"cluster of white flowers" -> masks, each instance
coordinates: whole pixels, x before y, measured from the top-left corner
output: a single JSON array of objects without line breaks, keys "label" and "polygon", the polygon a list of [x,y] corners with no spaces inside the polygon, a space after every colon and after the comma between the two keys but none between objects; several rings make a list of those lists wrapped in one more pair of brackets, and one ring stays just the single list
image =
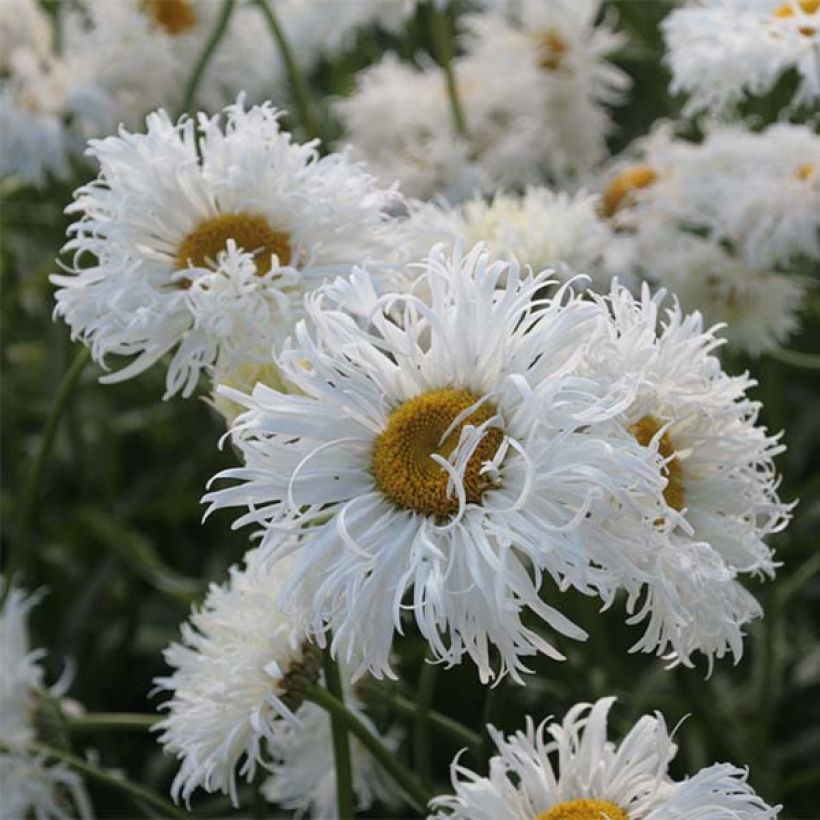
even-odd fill
[{"label": "cluster of white flowers", "polygon": [[516,820],[666,820],[677,818],[689,820],[763,820],[776,817],[779,809],[768,806],[747,784],[747,772],[725,762],[706,767],[690,778],[675,782],[667,773],[677,749],[660,714],[642,716],[617,746],[607,738],[607,717],[615,698],[602,698],[593,704],[579,703],[570,709],[561,723],[545,721],[537,726],[529,717],[525,729],[505,738],[496,728],[488,727],[499,754],[490,759],[488,776],[481,777],[455,760],[450,768],[455,795],[437,797],[433,802],[434,818],[461,820],[495,820],[500,817]]},{"label": "cluster of white flowers", "polygon": [[39,595],[28,595],[14,587],[7,588],[8,581],[0,576],[0,709],[0,816],[4,818],[22,818],[32,815],[41,820],[69,820],[76,817],[91,818],[93,812],[81,778],[68,766],[59,762],[49,762],[47,757],[28,748],[37,738],[34,719],[38,698],[62,694],[60,686],[48,690],[44,683],[44,673],[40,663],[45,651],[30,649],[27,621],[29,613],[39,600]]},{"label": "cluster of white flowers", "polygon": [[710,322],[727,322],[727,337],[737,348],[755,355],[782,344],[795,329],[808,283],[792,272],[799,259],[820,260],[820,139],[809,126],[780,123],[756,133],[741,125],[712,125],[699,144],[676,137],[670,123],[662,123],[646,138],[634,145],[603,174],[604,204],[618,238],[607,249],[607,271],[645,278],[664,285],[677,295],[686,309],[699,309]]}]

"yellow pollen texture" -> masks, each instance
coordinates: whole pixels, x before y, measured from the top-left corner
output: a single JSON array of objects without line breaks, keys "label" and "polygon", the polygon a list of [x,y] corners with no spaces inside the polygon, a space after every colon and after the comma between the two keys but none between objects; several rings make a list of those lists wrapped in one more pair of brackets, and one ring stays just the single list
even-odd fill
[{"label": "yellow pollen texture", "polygon": [[193,27],[196,22],[196,14],[189,0],[141,0],[141,8],[154,23],[172,36],[178,35]]},{"label": "yellow pollen texture", "polygon": [[619,807],[611,802],[592,799],[578,799],[560,803],[537,816],[534,820],[629,820],[628,814]]},{"label": "yellow pollen texture", "polygon": [[[456,426],[442,442],[442,437],[456,418],[480,398],[466,390],[444,388],[423,394],[400,405],[389,417],[385,428],[376,441],[373,452],[372,467],[376,484],[383,493],[398,506],[430,516],[452,515],[458,511],[458,499],[447,495],[448,473],[430,457],[436,453],[447,459],[458,444],[462,428],[467,424],[478,427],[497,413],[495,407],[487,401]],[[503,439],[503,431],[494,427],[486,431],[466,465],[463,480],[467,502],[480,503],[483,492],[492,485],[480,472],[482,464],[494,457]]]},{"label": "yellow pollen texture", "polygon": [[603,196],[603,209],[606,216],[611,217],[625,202],[630,195],[637,190],[648,187],[656,181],[658,174],[648,165],[639,165],[628,168],[616,175],[607,188]]},{"label": "yellow pollen texture", "polygon": [[[658,451],[667,461],[664,472],[668,482],[662,493],[668,505],[679,512],[684,506],[683,472],[679,459],[674,456],[676,449],[667,433],[663,433],[658,444]],[[663,425],[661,421],[650,415],[646,415],[628,429],[642,446],[648,446]]]},{"label": "yellow pollen texture", "polygon": [[[805,15],[816,14],[820,9],[820,0],[798,0],[797,5]],[[789,3],[784,3],[773,11],[773,15],[778,18],[790,18],[795,16],[795,9],[793,4]],[[799,31],[806,36],[810,36],[814,34],[817,29],[813,26],[799,27]]]},{"label": "yellow pollen texture", "polygon": [[540,49],[539,67],[546,70],[556,70],[561,66],[562,60],[568,48],[567,43],[555,29],[549,29],[538,36]]},{"label": "yellow pollen texture", "polygon": [[804,163],[799,165],[796,171],[797,178],[802,181],[806,181],[812,178],[815,172],[815,168],[813,164],[809,163]]},{"label": "yellow pollen texture", "polygon": [[213,268],[220,253],[226,250],[228,240],[233,239],[238,248],[253,254],[258,276],[270,272],[272,254],[277,254],[281,265],[290,264],[292,253],[288,234],[271,228],[266,219],[260,215],[248,213],[224,214],[204,220],[182,242],[177,250],[176,263],[177,269],[182,270],[190,266]]}]

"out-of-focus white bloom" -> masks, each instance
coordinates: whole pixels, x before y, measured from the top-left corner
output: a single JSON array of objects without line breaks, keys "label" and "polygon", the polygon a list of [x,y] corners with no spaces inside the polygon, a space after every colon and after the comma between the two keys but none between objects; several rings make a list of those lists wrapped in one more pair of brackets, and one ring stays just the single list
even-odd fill
[{"label": "out-of-focus white bloom", "polygon": [[13,53],[18,49],[28,50],[41,59],[47,57],[52,53],[52,29],[47,15],[36,0],[4,0],[0,5],[0,72],[9,70]]},{"label": "out-of-focus white bloom", "polygon": [[776,817],[778,809],[768,806],[747,783],[748,772],[728,763],[714,764],[681,781],[673,781],[667,770],[677,751],[661,714],[641,716],[618,746],[607,738],[607,716],[615,698],[603,698],[592,704],[578,704],[570,709],[561,723],[545,721],[536,727],[528,716],[525,729],[505,738],[495,727],[487,727],[499,753],[490,759],[489,774],[484,778],[454,760],[450,769],[455,795],[436,797],[431,803],[434,818],[464,820],[600,820],[669,820],[675,818],[722,820],[763,820]]},{"label": "out-of-focus white bloom", "polygon": [[523,0],[503,10],[493,10],[467,17],[466,55],[455,63],[457,75],[462,74],[466,88],[464,98],[468,126],[483,168],[489,178],[500,184],[531,183],[539,181],[537,174],[562,180],[585,172],[604,155],[606,136],[612,125],[606,107],[622,102],[629,85],[629,77],[604,58],[623,45],[623,37],[614,31],[607,20],[596,24],[601,0]]},{"label": "out-of-focus white bloom", "polygon": [[68,820],[77,816],[84,818],[92,816],[92,810],[81,777],[64,763],[49,763],[47,757],[29,752],[28,746],[37,739],[33,721],[37,696],[46,693],[40,661],[45,652],[30,649],[27,625],[28,613],[38,600],[38,595],[28,596],[14,587],[6,591],[7,581],[0,576],[0,597],[7,593],[0,612],[0,816],[7,818],[27,817],[31,814],[43,820]]},{"label": "out-of-focus white bloom", "polygon": [[[262,786],[264,797],[285,809],[296,810],[298,817],[309,817],[315,820],[340,820],[338,813],[336,778],[330,716],[322,708],[310,702],[305,702],[295,714],[300,724],[284,726],[277,745],[276,759],[270,767],[271,775]],[[357,811],[367,811],[376,802],[395,804],[395,786],[378,763],[357,737],[349,735],[352,770],[352,782]],[[363,704],[356,695],[354,687],[345,686],[345,705],[378,737],[378,731],[363,711]],[[392,751],[396,751],[397,737],[390,735],[379,739]]]},{"label": "out-of-focus white bloom", "polygon": [[[646,633],[634,648],[669,653],[674,661],[691,665],[690,654],[700,650],[711,660],[730,651],[737,662],[742,653],[742,630],[746,622],[762,613],[756,601],[737,581],[742,575],[773,576],[775,565],[765,538],[787,526],[791,508],[777,499],[778,478],[772,458],[785,448],[757,422],[760,404],[747,398],[746,391],[755,384],[747,376],[731,377],[724,373],[714,351],[722,342],[710,331],[704,331],[700,314],[683,315],[676,303],[661,313],[662,292],[653,298],[645,285],[638,300],[615,283],[609,296],[595,298],[610,318],[591,346],[588,358],[589,375],[604,386],[609,378],[627,378],[637,386],[636,396],[621,415],[621,422],[639,443],[663,457],[660,470],[665,482],[663,516],[647,521],[643,537],[590,556],[603,570],[607,585],[614,581],[627,590],[631,622],[647,621]],[[610,604],[615,591],[602,588],[601,595]]]},{"label": "out-of-focus white bloom", "polygon": [[442,203],[412,203],[409,217],[403,225],[405,236],[401,249],[414,259],[421,258],[436,242],[445,242],[451,248],[464,237],[470,246],[482,240],[490,253],[503,260],[515,259],[537,271],[554,268],[558,278],[566,280],[579,272],[593,276],[594,283],[608,286],[608,282],[599,282],[604,251],[611,238],[610,228],[598,213],[599,197],[581,192],[574,195],[538,187],[528,189],[522,197],[498,193],[491,202],[475,198],[454,209]]},{"label": "out-of-focus white bloom", "polygon": [[[64,21],[64,53],[76,87],[101,85],[110,97],[109,130],[123,122],[130,128],[139,127],[146,113],[160,106],[173,110],[180,105],[187,81],[222,9],[222,3],[203,0],[82,0],[81,6],[67,12]],[[225,32],[205,71],[198,88],[196,103],[203,111],[214,112],[244,92],[252,102],[270,98],[286,86],[278,54],[262,14],[255,4],[237,4]]]},{"label": "out-of-focus white bloom", "polygon": [[470,146],[454,134],[444,75],[437,67],[420,70],[402,62],[388,52],[382,60],[359,73],[354,93],[335,102],[334,109],[345,127],[345,139],[350,141],[357,156],[366,160],[369,168],[386,185],[397,181],[405,195],[426,199],[436,194],[455,201],[465,198],[479,187],[479,172],[469,158]]},{"label": "out-of-focus white bloom", "polygon": [[603,194],[604,210],[619,233],[619,241],[606,248],[607,272],[640,274],[678,292],[686,309],[699,309],[711,321],[727,321],[729,343],[756,356],[782,342],[797,328],[797,315],[807,283],[782,275],[799,256],[820,259],[820,139],[805,125],[776,124],[757,134],[740,125],[711,126],[699,145],[675,137],[667,124],[661,124],[611,169]]},{"label": "out-of-focus white bloom", "polygon": [[92,349],[93,357],[102,364],[109,354],[137,357],[129,365],[102,380],[117,381],[139,374],[167,353],[172,353],[166,381],[167,394],[192,394],[201,371],[217,364],[228,369],[269,361],[271,349],[289,333],[301,309],[302,294],[320,281],[380,251],[386,239],[385,208],[395,201],[394,192],[379,189],[367,173],[341,153],[319,158],[314,143],[299,145],[280,129],[276,110],[267,105],[244,110],[241,100],[220,115],[172,123],[163,110],[148,117],[146,134],[127,133],[92,141],[88,153],[100,162],[101,177],[78,190],[69,211],[82,217],[69,228],[72,235],[64,250],[73,256],[68,275],[55,275],[57,312]]},{"label": "out-of-focus white bloom", "polygon": [[[333,633],[332,651],[360,673],[391,674],[388,654],[404,613],[412,615],[435,656],[453,665],[469,654],[484,681],[495,675],[488,656],[491,643],[497,647],[501,669],[520,681],[525,657],[540,652],[560,659],[560,652],[522,621],[526,609],[561,634],[580,639],[585,634],[537,594],[544,576],[591,591],[596,570],[588,561],[586,540],[599,538],[613,548],[608,528],[612,518],[659,516],[662,485],[659,456],[642,447],[621,424],[605,427],[629,399],[621,384],[603,392],[577,374],[601,316],[599,308],[563,287],[550,299],[533,300],[550,282],[548,272],[522,274],[517,263],[493,262],[480,245],[465,255],[460,247],[447,257],[439,246],[422,267],[413,293],[376,296],[364,271],[307,299],[307,318],[277,362],[302,395],[283,394],[259,384],[250,396],[227,390],[225,395],[248,408],[234,423],[231,434],[247,465],[219,475],[239,482],[205,496],[212,508],[248,507],[238,522],[266,526],[262,547],[274,560],[292,552],[293,558],[281,604],[320,645]],[[360,322],[333,301],[370,306],[367,322]],[[282,542],[281,529],[302,531],[298,546]]]},{"label": "out-of-focus white bloom", "polygon": [[683,112],[689,115],[707,110],[719,114],[725,113],[747,97],[767,94],[786,71],[794,69],[801,79],[793,98],[793,104],[811,104],[820,99],[820,5],[817,0],[702,0],[673,10],[662,23],[667,52],[667,61],[672,73],[671,91],[690,95]]},{"label": "out-of-focus white bloom", "polygon": [[172,798],[188,801],[196,788],[226,793],[237,804],[236,775],[252,781],[258,764],[267,765],[288,724],[297,722],[294,713],[301,704],[299,686],[317,679],[321,657],[294,638],[291,620],[276,607],[276,599],[281,589],[281,568],[273,569],[261,561],[256,550],[247,553],[244,567],[232,567],[229,581],[223,586],[212,584],[201,608],[193,610],[189,621],[182,625],[181,641],[168,647],[163,655],[174,673],[156,680],[157,688],[171,693],[171,698],[160,706],[168,712],[155,728],[165,749],[182,762],[172,785]]}]

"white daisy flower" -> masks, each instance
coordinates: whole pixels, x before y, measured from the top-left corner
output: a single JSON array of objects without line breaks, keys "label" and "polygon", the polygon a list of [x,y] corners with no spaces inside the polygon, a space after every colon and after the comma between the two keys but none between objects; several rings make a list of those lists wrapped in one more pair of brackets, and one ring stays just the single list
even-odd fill
[{"label": "white daisy flower", "polygon": [[270,349],[288,333],[301,308],[301,294],[331,274],[382,249],[387,237],[385,208],[395,201],[395,192],[378,189],[370,176],[341,153],[319,158],[314,143],[296,144],[279,127],[277,111],[267,105],[244,110],[241,100],[220,115],[173,123],[163,111],[148,116],[146,134],[127,133],[90,142],[89,154],[101,163],[100,178],[78,190],[68,212],[81,214],[63,251],[72,254],[68,274],[51,277],[58,287],[56,312],[71,326],[73,336],[88,343],[100,364],[110,354],[136,357],[126,367],[101,379],[106,382],[119,381],[140,373],[170,352],[165,397],[181,391],[186,397],[194,391],[200,373],[218,363],[231,367],[269,361]]},{"label": "white daisy flower", "polygon": [[[757,422],[761,404],[747,398],[746,391],[755,384],[747,376],[731,377],[724,373],[714,351],[722,342],[712,331],[704,331],[700,314],[684,315],[676,302],[661,313],[662,292],[653,298],[645,285],[638,300],[615,282],[609,297],[595,299],[611,319],[602,325],[587,358],[591,376],[603,384],[615,374],[633,380],[637,394],[621,415],[621,422],[640,444],[663,457],[661,473],[665,481],[663,515],[646,523],[644,535],[614,549],[606,545],[603,553],[593,552],[590,558],[627,591],[631,624],[647,620],[646,634],[634,649],[671,653],[673,661],[691,665],[690,655],[698,649],[711,659],[731,652],[737,662],[742,655],[742,630],[748,620],[761,615],[760,605],[738,582],[743,575],[773,576],[776,564],[764,539],[787,526],[791,507],[777,499],[778,478],[772,458],[784,449],[777,436],[771,436]],[[601,591],[608,604],[613,599]]]},{"label": "white daisy flower", "polygon": [[76,817],[91,818],[92,809],[81,778],[65,764],[48,762],[47,758],[29,751],[28,746],[37,739],[34,718],[37,697],[63,694],[59,685],[49,690],[45,687],[43,670],[40,664],[44,650],[31,650],[27,626],[29,612],[39,599],[38,595],[29,596],[14,587],[6,590],[7,581],[0,576],[0,598],[6,593],[0,611],[0,816],[7,818],[27,817],[31,814],[43,820],[68,820]]},{"label": "white daisy flower", "polygon": [[454,134],[444,75],[438,66],[420,70],[400,61],[388,52],[380,61],[359,72],[354,93],[334,102],[334,110],[345,130],[345,140],[351,143],[357,156],[367,161],[369,169],[385,184],[397,182],[405,195],[425,199],[438,194],[453,202],[467,197],[479,187],[479,172],[469,157],[470,146]]},{"label": "white daisy flower", "polygon": [[[64,52],[78,83],[102,84],[114,103],[112,128],[122,121],[129,127],[138,127],[147,113],[160,106],[175,109],[180,105],[187,81],[221,13],[222,3],[205,0],[82,0],[82,4],[64,14]],[[210,61],[198,89],[197,103],[204,111],[215,112],[243,91],[253,102],[269,98],[285,85],[278,52],[259,9],[252,4],[236,3],[225,33]]]},{"label": "white daisy flower", "polygon": [[792,101],[796,105],[810,105],[820,99],[820,3],[816,0],[700,0],[696,3],[673,10],[661,24],[667,50],[666,60],[672,74],[670,91],[689,95],[684,111],[687,116],[707,110],[718,114],[726,113],[746,98],[767,94],[786,71],[793,70],[801,77]]},{"label": "white daisy flower", "polygon": [[15,50],[22,48],[30,51],[40,58],[48,58],[52,53],[52,29],[48,16],[36,0],[16,0],[16,2],[0,2],[0,72],[8,71],[11,65],[10,60]]},{"label": "white daisy flower", "polygon": [[434,243],[443,241],[452,248],[463,236],[470,245],[484,241],[490,253],[503,260],[516,259],[538,271],[553,267],[560,278],[570,278],[577,272],[595,275],[600,272],[605,249],[611,238],[610,228],[598,213],[599,197],[582,192],[573,195],[540,187],[530,187],[521,197],[499,193],[489,202],[476,197],[455,208],[442,203],[413,203],[407,220],[403,225],[406,236],[401,249],[414,258],[420,258]]},{"label": "white daisy flower", "polygon": [[[300,725],[285,726],[277,746],[276,759],[271,766],[271,775],[262,785],[262,792],[266,799],[288,810],[295,810],[297,817],[310,817],[316,820],[338,820],[336,777],[330,718],[324,710],[313,703],[305,702],[296,713]],[[381,767],[357,737],[348,735],[352,770],[352,782],[357,811],[368,811],[376,802],[395,805],[395,787]],[[345,691],[345,704],[387,748],[394,752],[398,744],[395,735],[381,736],[363,710],[363,704],[356,695],[354,687],[346,686]]]},{"label": "white daisy flower", "polygon": [[[485,682],[494,675],[489,660],[490,643],[498,649],[501,670],[520,680],[524,657],[540,652],[560,659],[560,653],[521,619],[527,609],[565,636],[583,639],[584,633],[537,595],[545,576],[582,587],[596,572],[586,557],[586,538],[609,540],[606,524],[612,516],[660,514],[660,461],[617,423],[609,435],[603,426],[629,399],[619,385],[597,400],[598,387],[575,377],[601,311],[563,287],[549,300],[533,299],[550,281],[547,273],[522,275],[517,263],[493,262],[479,245],[465,256],[458,247],[450,259],[438,247],[423,268],[417,287],[427,300],[411,294],[376,297],[366,274],[359,270],[343,289],[346,303],[375,304],[365,323],[333,305],[331,289],[308,298],[306,323],[297,326],[295,341],[281,354],[278,365],[303,395],[286,395],[258,384],[250,396],[226,390],[225,395],[248,408],[235,422],[231,434],[247,465],[219,475],[241,483],[205,496],[212,509],[231,506],[249,507],[236,525],[253,522],[266,526],[262,548],[275,558],[294,553],[281,604],[320,645],[333,632],[332,651],[348,664],[363,656],[353,674],[391,675],[389,655],[395,632],[403,630],[402,614],[412,615],[435,656],[453,665],[469,654]],[[281,531],[304,529],[298,545],[283,541]],[[586,431],[594,421],[600,422],[596,437]]]},{"label": "white daisy flower", "polygon": [[251,782],[259,765],[270,766],[271,755],[290,724],[298,722],[294,714],[301,704],[300,686],[317,680],[321,661],[316,649],[294,639],[291,621],[274,604],[281,585],[281,571],[271,571],[253,550],[246,555],[243,568],[232,567],[229,581],[223,586],[212,584],[201,608],[193,610],[189,622],[182,625],[181,641],[165,649],[164,658],[173,669],[172,675],[156,679],[157,689],[171,692],[171,698],[160,706],[169,713],[156,725],[160,743],[181,762],[172,786],[172,798],[188,801],[196,788],[226,793],[237,804],[236,772]]},{"label": "white daisy flower", "polygon": [[[612,125],[606,108],[622,102],[630,83],[628,76],[605,58],[623,45],[623,38],[613,30],[607,18],[598,22],[601,0],[523,0],[503,10],[493,10],[467,17],[468,34],[464,41],[467,55],[457,62],[456,70],[472,78],[476,92],[465,101],[468,124],[482,158],[482,167],[493,180],[513,184],[504,166],[516,161],[503,147],[505,134],[517,141],[522,163],[560,180],[584,172],[605,155],[605,138]],[[485,143],[501,144],[499,148],[484,148]],[[520,145],[527,142],[529,150],[521,154]],[[524,183],[536,181],[523,177]]]},{"label": "white daisy flower", "polygon": [[455,795],[437,797],[431,802],[432,818],[462,818],[466,820],[534,820],[684,820],[763,820],[776,817],[779,807],[769,807],[747,783],[748,771],[727,763],[716,763],[679,782],[668,775],[668,767],[678,751],[660,714],[642,716],[618,745],[607,739],[607,716],[615,698],[603,698],[592,704],[581,703],[571,708],[561,723],[546,720],[536,727],[528,716],[525,729],[505,738],[495,727],[487,727],[499,753],[490,759],[489,774],[483,778],[459,763],[457,757],[450,769]]}]

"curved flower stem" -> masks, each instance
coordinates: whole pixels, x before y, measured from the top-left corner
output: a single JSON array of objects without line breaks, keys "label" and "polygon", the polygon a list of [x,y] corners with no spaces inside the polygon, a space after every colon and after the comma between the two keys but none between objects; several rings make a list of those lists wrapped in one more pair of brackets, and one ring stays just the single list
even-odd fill
[{"label": "curved flower stem", "polygon": [[187,81],[179,114],[192,114],[198,87],[209,62],[215,50],[226,30],[235,4],[235,0],[224,0],[222,8],[213,29],[206,42],[195,66]]},{"label": "curved flower stem", "polygon": [[107,731],[143,731],[148,730],[160,720],[159,716],[145,714],[125,713],[90,713],[78,715],[68,715],[62,712],[67,728],[71,731],[84,732]]},{"label": "curved flower stem", "polygon": [[119,775],[114,774],[83,759],[69,752],[37,742],[28,743],[28,750],[32,753],[58,759],[85,775],[128,794],[135,800],[148,805],[158,812],[160,816],[182,819],[189,818],[189,814],[179,809],[171,803],[153,792]]},{"label": "curved flower stem", "polygon": [[[90,351],[83,346],[77,353],[65,374],[59,387],[45,424],[39,446],[24,485],[21,495],[17,535],[13,548],[9,552],[4,574],[10,578],[19,566],[31,518],[39,493],[40,486],[46,463],[51,453],[59,423],[68,405],[69,401],[83,371],[90,358]],[[8,584],[6,592],[12,587]]]},{"label": "curved flower stem", "polygon": [[345,708],[344,704],[326,690],[314,684],[305,691],[305,697],[320,706],[333,716],[337,717],[347,730],[353,733],[390,775],[405,794],[411,804],[422,813],[432,797],[416,780],[413,774],[400,763],[397,759],[367,727],[357,716]]},{"label": "curved flower stem", "polygon": [[311,103],[308,87],[303,73],[291,49],[277,16],[267,0],[256,0],[266,20],[279,49],[280,55],[285,66],[292,92],[295,106],[297,110],[302,124],[309,137],[320,137],[320,131],[317,119]]},{"label": "curved flower stem", "polygon": [[[340,818],[352,818],[355,814],[352,781],[352,768],[347,730],[343,721],[335,713],[330,713],[332,732],[336,778],[338,814]],[[323,653],[323,668],[327,690],[340,704],[344,710],[344,699],[341,680],[337,664],[333,660],[328,647]]]},{"label": "curved flower stem", "polygon": [[453,51],[452,46],[452,36],[446,11],[429,4],[427,9],[430,32],[432,38],[435,57],[440,64],[444,73],[454,126],[458,135],[465,139],[469,136],[464,113],[459,96],[452,64]]},{"label": "curved flower stem", "polygon": [[816,370],[820,369],[820,354],[815,354],[779,348],[769,351],[769,356],[773,359],[782,363],[793,367]]},{"label": "curved flower stem", "polygon": [[[476,752],[480,752],[482,747],[482,736],[449,717],[432,709],[427,709],[427,716],[430,726],[437,729],[443,734],[447,735],[456,745],[465,746]],[[410,718],[415,718],[418,708],[416,703],[396,692],[387,691],[382,687],[366,683],[365,688],[366,695],[375,697],[398,714]]]},{"label": "curved flower stem", "polygon": [[429,720],[429,714],[435,689],[438,667],[431,663],[424,661],[421,668],[416,702],[417,708],[413,724],[413,758],[414,768],[425,785],[429,785],[431,781],[431,766]]}]

